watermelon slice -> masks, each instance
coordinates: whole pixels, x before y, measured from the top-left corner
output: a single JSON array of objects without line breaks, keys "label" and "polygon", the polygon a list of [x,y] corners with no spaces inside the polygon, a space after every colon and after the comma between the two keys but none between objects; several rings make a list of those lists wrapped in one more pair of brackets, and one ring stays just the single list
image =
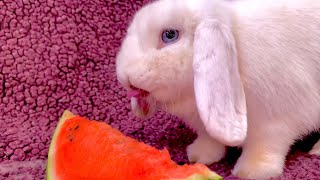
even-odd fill
[{"label": "watermelon slice", "polygon": [[187,180],[218,180],[222,179],[219,175],[209,170],[205,165],[201,164],[186,165],[180,166],[172,161],[167,150],[159,150],[153,147],[147,145],[132,138],[126,136],[117,130],[105,123],[87,119],[73,114],[69,111],[65,111],[59,121],[52,139],[49,150],[47,168],[47,179],[50,180],[139,180],[176,180],[180,179]]}]

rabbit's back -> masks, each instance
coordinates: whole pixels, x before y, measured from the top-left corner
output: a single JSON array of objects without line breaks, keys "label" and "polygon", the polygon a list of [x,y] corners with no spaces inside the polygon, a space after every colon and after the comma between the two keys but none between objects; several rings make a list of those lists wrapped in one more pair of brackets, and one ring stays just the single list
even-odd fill
[{"label": "rabbit's back", "polygon": [[233,27],[237,43],[240,65],[240,69],[244,84],[247,98],[249,119],[257,119],[261,120],[280,119],[286,121],[288,125],[294,129],[298,129],[305,132],[315,129],[320,126],[320,23],[320,2],[315,0],[305,0],[299,1],[293,0],[291,4],[285,4],[286,0],[283,0],[283,5],[270,5],[270,8],[264,7],[254,13],[247,12],[243,14],[241,10],[235,13],[235,23]]}]

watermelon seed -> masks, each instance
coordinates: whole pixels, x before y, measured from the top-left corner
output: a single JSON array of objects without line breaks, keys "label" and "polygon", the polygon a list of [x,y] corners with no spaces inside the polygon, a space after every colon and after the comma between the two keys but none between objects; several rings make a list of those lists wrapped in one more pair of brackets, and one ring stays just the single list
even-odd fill
[{"label": "watermelon seed", "polygon": [[69,141],[72,142],[73,141],[73,137],[70,133],[68,136]]},{"label": "watermelon seed", "polygon": [[74,129],[74,130],[78,130],[79,129],[79,125],[77,125]]}]

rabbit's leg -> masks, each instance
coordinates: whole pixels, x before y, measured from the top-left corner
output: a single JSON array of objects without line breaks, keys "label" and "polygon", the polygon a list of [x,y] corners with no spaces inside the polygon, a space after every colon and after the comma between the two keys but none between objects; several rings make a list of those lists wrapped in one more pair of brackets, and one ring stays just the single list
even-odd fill
[{"label": "rabbit's leg", "polygon": [[200,132],[202,133],[198,133],[198,137],[192,144],[187,147],[187,152],[188,158],[190,162],[196,162],[203,163],[208,165],[212,163],[217,162],[223,158],[225,154],[225,146],[222,144],[216,141],[208,135],[206,134],[208,133]]},{"label": "rabbit's leg", "polygon": [[262,126],[258,127],[253,127],[249,129],[247,139],[243,147],[243,151],[234,168],[232,173],[238,177],[252,179],[268,179],[272,177],[276,177],[282,174],[286,157],[287,154],[295,138],[295,133],[290,130],[288,126],[284,124],[279,123],[275,124],[266,124]]},{"label": "rabbit's leg", "polygon": [[320,155],[320,139],[313,147],[309,153],[309,154]]}]

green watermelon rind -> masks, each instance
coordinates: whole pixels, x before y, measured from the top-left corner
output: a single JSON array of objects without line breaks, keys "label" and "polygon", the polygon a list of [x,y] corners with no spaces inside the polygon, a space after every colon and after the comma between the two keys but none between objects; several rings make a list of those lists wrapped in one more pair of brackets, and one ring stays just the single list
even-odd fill
[{"label": "green watermelon rind", "polygon": [[55,147],[54,143],[56,140],[58,134],[59,134],[61,127],[64,123],[67,120],[73,117],[75,117],[75,115],[71,112],[67,110],[65,110],[59,120],[53,135],[52,139],[50,143],[48,155],[48,157],[46,169],[46,180],[54,180],[58,179],[55,176],[54,167],[54,163],[53,159],[52,159],[55,152]]},{"label": "green watermelon rind", "polygon": [[[58,134],[59,134],[61,127],[67,120],[72,118],[76,116],[71,112],[67,110],[65,110],[59,120],[53,135],[49,148],[47,164],[46,169],[46,180],[57,180],[57,178],[55,175],[54,168],[55,170],[54,165],[53,156],[55,152],[55,146],[54,144],[56,140]],[[209,170],[207,171],[209,171],[207,175],[195,174],[192,175],[184,179],[178,179],[181,180],[222,180],[223,178],[214,172]]]},{"label": "green watermelon rind", "polygon": [[205,175],[197,174],[191,175],[191,176],[183,180],[223,180],[223,178],[214,172],[211,171],[207,174],[209,175]]}]

